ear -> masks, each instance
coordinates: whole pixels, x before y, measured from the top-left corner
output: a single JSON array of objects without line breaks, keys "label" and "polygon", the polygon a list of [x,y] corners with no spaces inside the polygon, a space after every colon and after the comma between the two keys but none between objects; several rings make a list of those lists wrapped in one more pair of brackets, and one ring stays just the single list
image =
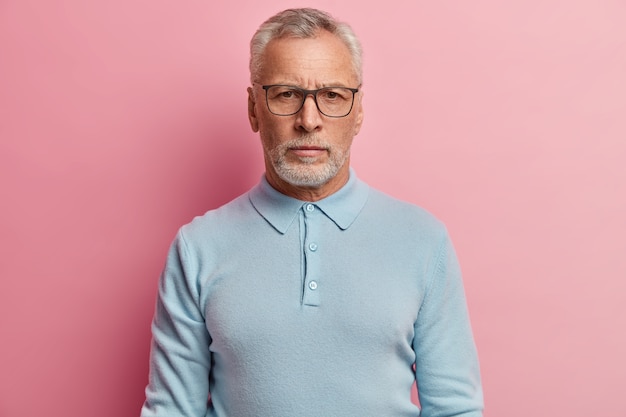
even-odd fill
[{"label": "ear", "polygon": [[247,87],[248,97],[248,116],[251,127],[254,133],[259,131],[259,126],[258,119],[256,113],[255,105],[256,103],[252,87]]},{"label": "ear", "polygon": [[355,109],[356,113],[355,118],[356,116],[355,123],[354,136],[356,136],[360,131],[361,126],[362,126],[364,114],[363,113],[362,98],[363,92],[360,92],[356,103]]}]

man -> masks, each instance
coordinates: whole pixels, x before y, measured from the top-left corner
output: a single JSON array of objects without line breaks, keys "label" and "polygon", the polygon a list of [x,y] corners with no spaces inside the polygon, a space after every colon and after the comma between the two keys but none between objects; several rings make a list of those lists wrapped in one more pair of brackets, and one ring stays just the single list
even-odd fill
[{"label": "man", "polygon": [[471,333],[459,268],[444,226],[422,209],[384,195],[359,180],[349,166],[350,146],[362,123],[361,48],[350,27],[313,8],[283,11],[265,22],[252,38],[250,67],[252,85],[248,89],[248,114],[252,129],[260,134],[265,160],[266,174],[252,191],[182,227],[171,248],[161,280],[153,326],[150,379],[141,417],[304,417],[416,417],[421,410],[409,400],[412,384],[417,380],[422,417],[482,416],[482,396],[477,357]]}]

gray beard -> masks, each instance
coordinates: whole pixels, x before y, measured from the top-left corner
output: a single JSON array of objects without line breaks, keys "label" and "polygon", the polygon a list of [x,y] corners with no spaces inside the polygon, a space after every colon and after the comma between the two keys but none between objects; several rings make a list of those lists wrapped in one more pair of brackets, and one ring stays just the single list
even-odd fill
[{"label": "gray beard", "polygon": [[[284,181],[295,186],[316,188],[320,187],[328,182],[337,175],[340,169],[346,162],[350,154],[349,149],[345,151],[340,151],[326,143],[320,143],[313,137],[301,137],[281,144],[271,149],[265,149],[277,174]],[[289,148],[312,144],[327,149],[329,153],[327,162],[321,165],[315,165],[316,158],[299,158],[299,161],[295,162],[288,161],[286,156]]]}]

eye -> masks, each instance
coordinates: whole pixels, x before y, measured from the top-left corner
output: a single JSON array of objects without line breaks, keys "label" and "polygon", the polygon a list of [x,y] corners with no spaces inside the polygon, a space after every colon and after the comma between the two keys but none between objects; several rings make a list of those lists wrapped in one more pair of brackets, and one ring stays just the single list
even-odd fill
[{"label": "eye", "polygon": [[321,90],[319,94],[320,98],[326,101],[336,101],[345,100],[349,99],[351,92],[343,88],[337,87],[332,87],[334,88],[329,88]]},{"label": "eye", "polygon": [[273,100],[288,101],[296,100],[301,100],[302,93],[298,89],[288,86],[273,86],[268,92],[268,97]]}]

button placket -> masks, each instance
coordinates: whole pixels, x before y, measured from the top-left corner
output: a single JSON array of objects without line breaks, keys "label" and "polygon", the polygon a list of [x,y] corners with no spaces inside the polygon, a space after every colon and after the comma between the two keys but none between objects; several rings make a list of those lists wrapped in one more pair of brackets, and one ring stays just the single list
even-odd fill
[{"label": "button placket", "polygon": [[320,268],[320,263],[318,251],[319,249],[319,233],[321,217],[322,214],[313,203],[304,203],[303,210],[306,219],[305,224],[306,229],[304,247],[304,251],[306,255],[306,273],[304,285],[304,296],[303,301],[305,305],[312,306],[316,306],[320,305],[320,278],[319,274]]}]

